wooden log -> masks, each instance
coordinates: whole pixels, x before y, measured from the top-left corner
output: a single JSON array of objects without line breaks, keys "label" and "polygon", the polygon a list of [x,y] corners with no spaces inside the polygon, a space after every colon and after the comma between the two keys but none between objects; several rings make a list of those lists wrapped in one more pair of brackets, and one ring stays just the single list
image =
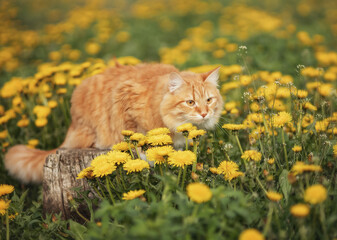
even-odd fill
[{"label": "wooden log", "polygon": [[[70,219],[79,220],[79,216],[76,212],[72,211],[68,200],[70,196],[74,198],[77,197],[73,189],[75,187],[80,187],[84,190],[90,190],[88,183],[83,179],[78,180],[76,179],[79,172],[90,165],[91,160],[97,156],[107,152],[109,150],[89,149],[58,149],[56,154],[52,154],[47,157],[44,167],[43,178],[43,210],[44,214],[49,214],[62,213],[62,219]],[[86,207],[84,206],[78,208],[82,213],[86,211]]]}]

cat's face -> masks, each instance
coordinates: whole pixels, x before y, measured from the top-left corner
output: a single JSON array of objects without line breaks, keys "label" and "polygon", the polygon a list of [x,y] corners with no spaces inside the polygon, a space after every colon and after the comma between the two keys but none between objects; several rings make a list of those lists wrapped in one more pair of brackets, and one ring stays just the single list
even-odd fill
[{"label": "cat's face", "polygon": [[165,125],[171,129],[176,129],[177,126],[188,122],[193,124],[200,128],[207,129],[212,129],[218,121],[220,117],[223,105],[223,101],[219,91],[217,88],[217,83],[219,76],[219,69],[216,69],[208,73],[198,74],[189,72],[175,73],[170,74],[168,85],[168,92],[161,103],[160,110]]}]

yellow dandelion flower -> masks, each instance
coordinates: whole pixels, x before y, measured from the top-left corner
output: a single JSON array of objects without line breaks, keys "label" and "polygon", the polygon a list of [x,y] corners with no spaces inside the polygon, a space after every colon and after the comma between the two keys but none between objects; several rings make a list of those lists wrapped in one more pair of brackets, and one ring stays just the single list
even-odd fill
[{"label": "yellow dandelion flower", "polygon": [[199,138],[199,137],[204,135],[206,132],[205,130],[200,129],[198,130],[197,129],[189,131],[188,139],[195,139]]},{"label": "yellow dandelion flower", "polygon": [[[121,151],[127,151],[129,150],[129,146],[128,143],[123,141],[124,142],[121,142],[117,144],[113,145],[112,149],[114,150]],[[134,147],[132,144],[131,147]]]},{"label": "yellow dandelion flower", "polygon": [[189,198],[193,201],[197,203],[201,203],[205,202],[210,201],[212,197],[212,193],[209,187],[206,185],[202,183],[190,183],[186,188],[187,194]]},{"label": "yellow dandelion flower", "polygon": [[222,127],[222,128],[234,131],[243,130],[241,129],[246,129],[247,127],[243,124],[224,124]]},{"label": "yellow dandelion flower", "polygon": [[226,111],[230,111],[235,108],[237,107],[237,102],[231,101],[232,102],[227,102],[224,106],[224,107]]},{"label": "yellow dandelion flower", "polygon": [[333,146],[333,152],[336,157],[337,155],[337,144]]},{"label": "yellow dandelion flower", "polygon": [[332,93],[334,88],[332,84],[323,84],[319,86],[318,89],[317,89],[320,95],[326,97],[330,96]]},{"label": "yellow dandelion flower", "polygon": [[308,96],[308,92],[305,90],[298,90],[297,95],[297,96],[299,99],[303,99],[307,97]]},{"label": "yellow dandelion flower", "polygon": [[161,164],[165,162],[165,161],[168,157],[174,150],[172,146],[164,146],[160,147],[156,147],[148,149],[146,152],[147,159],[150,161],[154,161],[155,164]]},{"label": "yellow dandelion flower", "polygon": [[264,237],[258,230],[251,228],[252,229],[247,229],[240,233],[239,238],[239,240],[262,240],[266,239]]},{"label": "yellow dandelion flower", "polygon": [[231,161],[222,161],[217,169],[218,174],[223,174],[226,181],[227,180],[232,180],[235,175],[234,174],[238,171],[239,167],[238,166],[235,162]]},{"label": "yellow dandelion flower", "polygon": [[279,100],[280,99],[277,99],[273,100],[268,103],[268,107],[271,109],[274,109],[278,111],[284,111],[286,110],[286,106],[284,105],[283,101]]},{"label": "yellow dandelion flower", "polygon": [[243,86],[248,86],[252,81],[252,77],[247,75],[242,75],[240,78],[240,84]]},{"label": "yellow dandelion flower", "polygon": [[322,167],[318,165],[308,164],[303,163],[305,162],[297,162],[292,166],[291,173],[292,171],[294,175],[302,174],[304,172],[320,172],[322,171]]},{"label": "yellow dandelion flower", "polygon": [[236,178],[240,176],[244,176],[245,174],[244,173],[240,171],[237,171],[231,174],[229,179],[227,180],[231,180]]},{"label": "yellow dandelion flower", "polygon": [[161,135],[156,135],[150,136],[147,138],[147,142],[151,145],[153,146],[157,146],[160,145],[160,146],[164,145],[168,145],[173,143],[172,138],[168,135],[163,134]]},{"label": "yellow dandelion flower", "polygon": [[114,171],[115,171],[117,167],[116,166],[114,162],[105,154],[103,154],[96,157],[92,160],[91,165],[93,168],[93,175],[96,177],[101,177],[106,176],[110,174]]},{"label": "yellow dandelion flower", "polygon": [[177,127],[177,132],[186,132],[196,129],[195,125],[194,127],[192,123],[186,123],[184,124],[183,124]]},{"label": "yellow dandelion flower", "polygon": [[134,132],[130,130],[124,130],[120,133],[124,136],[129,136],[129,137],[134,134]]},{"label": "yellow dandelion flower", "polygon": [[317,121],[315,125],[315,130],[318,132],[323,132],[327,131],[327,129],[329,125],[329,121],[328,121],[325,119],[321,121]]},{"label": "yellow dandelion flower", "polygon": [[254,103],[250,104],[250,108],[253,112],[257,112],[260,111],[260,105],[256,102],[252,102]]},{"label": "yellow dandelion flower", "polygon": [[304,204],[300,204],[302,203],[294,205],[290,208],[290,211],[293,216],[302,218],[307,216],[310,212],[310,209],[308,205]]},{"label": "yellow dandelion flower", "polygon": [[169,134],[170,132],[171,131],[167,128],[155,128],[157,129],[153,129],[147,132],[148,137],[149,136],[158,135]]},{"label": "yellow dandelion flower", "polygon": [[302,147],[297,145],[296,145],[291,149],[295,152],[301,152],[302,151]]},{"label": "yellow dandelion flower", "polygon": [[128,174],[134,172],[140,172],[144,169],[149,169],[150,167],[149,163],[146,161],[139,159],[134,159],[136,160],[131,160],[127,162],[123,165],[123,169],[128,172],[126,173]]},{"label": "yellow dandelion flower", "polygon": [[271,165],[274,164],[275,160],[274,158],[270,158],[267,162],[269,162],[267,163]]},{"label": "yellow dandelion flower", "polygon": [[101,46],[99,44],[92,42],[88,42],[85,47],[86,52],[91,55],[95,55],[101,50]]},{"label": "yellow dandelion flower", "polygon": [[14,190],[14,186],[5,184],[1,184],[0,187],[0,196],[6,195],[12,193]]},{"label": "yellow dandelion flower", "polygon": [[325,201],[327,197],[327,191],[325,187],[320,184],[316,184],[316,185],[311,186],[306,189],[304,195],[304,200],[309,203],[312,204],[317,204],[321,203]]},{"label": "yellow dandelion flower", "polygon": [[5,215],[6,211],[9,207],[10,201],[6,201],[2,199],[0,199],[0,215]]},{"label": "yellow dandelion flower", "polygon": [[17,122],[17,126],[22,128],[23,127],[27,127],[28,126],[30,121],[28,120],[26,116],[22,116],[24,117]]},{"label": "yellow dandelion flower", "polygon": [[130,155],[128,153],[120,151],[118,151],[114,150],[116,151],[111,151],[106,154],[110,161],[118,165],[123,164],[131,160],[132,159]]},{"label": "yellow dandelion flower", "polygon": [[145,137],[143,134],[139,133],[133,133],[135,134],[131,135],[130,140],[133,141],[137,141],[138,142],[144,139]]},{"label": "yellow dandelion flower", "polygon": [[330,81],[335,81],[337,78],[337,74],[333,72],[329,72],[329,71],[325,73],[323,77],[324,77],[325,80]]},{"label": "yellow dandelion flower", "polygon": [[93,169],[95,168],[91,167],[89,167],[84,169],[78,174],[76,179],[78,179],[89,178],[89,179],[93,178]]},{"label": "yellow dandelion flower", "polygon": [[12,214],[8,216],[9,220],[13,220],[17,217],[15,216],[18,216],[18,213],[17,212],[14,214]]},{"label": "yellow dandelion flower", "polygon": [[132,190],[126,193],[123,193],[123,198],[121,199],[126,200],[131,200],[137,198],[138,198],[143,195],[146,191],[142,189],[140,190]]},{"label": "yellow dandelion flower", "polygon": [[54,81],[55,85],[65,85],[67,80],[66,77],[66,76],[63,72],[60,72],[56,73],[54,77]]},{"label": "yellow dandelion flower", "polygon": [[276,202],[280,201],[283,197],[282,194],[275,192],[270,191],[266,193],[267,198],[272,201]]},{"label": "yellow dandelion flower", "polygon": [[52,109],[56,107],[57,107],[58,104],[57,101],[51,100],[52,101],[48,101],[48,107]]},{"label": "yellow dandelion flower", "polygon": [[208,169],[210,170],[209,171],[213,173],[214,174],[219,174],[218,169],[219,168],[212,167]]},{"label": "yellow dandelion flower", "polygon": [[32,147],[34,147],[38,145],[39,144],[39,140],[37,139],[31,139],[29,140],[28,141],[28,145]]},{"label": "yellow dandelion flower", "polygon": [[37,117],[40,118],[46,118],[51,112],[51,111],[50,107],[43,106],[39,105],[35,106],[33,109],[33,113],[36,114]]},{"label": "yellow dandelion flower", "polygon": [[196,160],[196,155],[192,152],[188,150],[186,151],[175,151],[169,154],[168,161],[169,165],[176,166],[174,167],[179,167],[183,168],[188,165],[192,165]]},{"label": "yellow dandelion flower", "polygon": [[286,98],[290,97],[290,92],[288,88],[284,87],[280,87],[276,92],[276,98]]},{"label": "yellow dandelion flower", "polygon": [[[260,113],[254,113],[250,114],[246,117],[249,119],[250,119],[256,123],[262,123],[263,121],[263,115]],[[265,119],[268,119],[268,116],[265,116]]]},{"label": "yellow dandelion flower", "polygon": [[6,130],[2,131],[0,133],[0,139],[5,139],[8,135],[8,131]]},{"label": "yellow dandelion flower", "polygon": [[230,82],[223,84],[221,87],[221,91],[222,93],[226,93],[231,90],[234,89],[238,88],[240,87],[240,83],[238,82]]},{"label": "yellow dandelion flower", "polygon": [[263,155],[259,152],[255,150],[248,150],[244,152],[241,156],[241,158],[248,161],[248,160],[252,160],[256,162],[260,161],[262,156]]},{"label": "yellow dandelion flower", "polygon": [[45,127],[43,126],[47,125],[48,121],[47,118],[39,118],[35,120],[35,125],[38,127]]},{"label": "yellow dandelion flower", "polygon": [[67,93],[67,88],[60,88],[55,92],[60,95]]},{"label": "yellow dandelion flower", "polygon": [[310,102],[306,102],[303,104],[303,108],[306,109],[313,111],[317,111],[317,107],[310,103]]},{"label": "yellow dandelion flower", "polygon": [[234,115],[238,115],[239,114],[239,110],[236,108],[232,108],[234,109],[230,110],[230,113]]},{"label": "yellow dandelion flower", "polygon": [[272,123],[274,127],[282,127],[287,123],[291,122],[292,121],[292,117],[289,113],[282,111],[284,112],[280,112],[276,115],[272,117]]}]

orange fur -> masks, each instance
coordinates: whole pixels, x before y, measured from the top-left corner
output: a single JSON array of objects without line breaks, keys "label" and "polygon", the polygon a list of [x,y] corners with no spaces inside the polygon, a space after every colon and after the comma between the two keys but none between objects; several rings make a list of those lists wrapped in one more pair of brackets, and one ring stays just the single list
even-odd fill
[{"label": "orange fur", "polygon": [[[174,66],[162,64],[141,64],[134,66],[118,66],[107,70],[103,73],[96,75],[85,80],[74,91],[71,101],[72,105],[71,109],[72,123],[68,131],[64,142],[60,147],[67,148],[84,148],[89,147],[108,148],[122,140],[121,130],[126,129],[144,133],[154,128],[161,127],[167,127],[174,133],[177,126],[187,122],[191,122],[201,128],[209,129],[215,126],[221,114],[223,102],[216,85],[219,68],[207,73],[199,74],[188,72],[179,72]],[[44,161],[47,155],[56,150],[48,151],[50,152],[32,149],[19,145],[10,149],[5,157],[5,164],[10,173],[27,182],[38,182],[42,180],[42,170]],[[182,136],[174,135],[175,144],[179,144]],[[192,107],[186,103],[191,99],[195,103]]]}]

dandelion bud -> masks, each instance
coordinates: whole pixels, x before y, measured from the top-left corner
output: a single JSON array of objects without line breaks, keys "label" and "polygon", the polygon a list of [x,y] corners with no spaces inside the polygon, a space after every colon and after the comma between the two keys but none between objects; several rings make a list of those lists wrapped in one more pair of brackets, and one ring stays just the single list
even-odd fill
[{"label": "dandelion bud", "polygon": [[296,179],[296,175],[292,173],[289,173],[288,176],[288,180],[290,184],[294,184],[297,180]]},{"label": "dandelion bud", "polygon": [[202,171],[203,169],[203,163],[197,163],[196,168],[197,171]]},{"label": "dandelion bud", "polygon": [[199,177],[199,175],[193,172],[191,174],[191,178],[195,181],[197,181]]},{"label": "dandelion bud", "polygon": [[264,176],[268,176],[269,174],[270,173],[266,170],[263,171]]}]

